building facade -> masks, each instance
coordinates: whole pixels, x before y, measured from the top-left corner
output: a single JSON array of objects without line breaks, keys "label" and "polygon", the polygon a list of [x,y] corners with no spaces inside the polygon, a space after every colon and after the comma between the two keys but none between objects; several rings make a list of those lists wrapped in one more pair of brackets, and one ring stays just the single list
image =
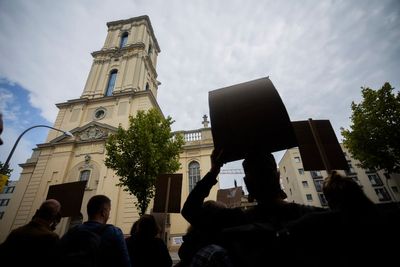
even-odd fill
[{"label": "building facade", "polygon": [[[105,155],[105,142],[109,134],[113,133],[119,125],[126,128],[129,124],[129,116],[135,116],[138,111],[154,108],[161,110],[157,102],[157,93],[160,83],[157,79],[157,59],[160,49],[150,21],[146,15],[107,23],[108,32],[104,45],[101,50],[92,53],[93,61],[86,84],[80,97],[55,105],[60,109],[53,127],[71,132],[73,137],[62,136],[58,131],[50,131],[45,142],[37,146],[28,160],[20,165],[23,169],[13,197],[10,201],[0,226],[0,243],[4,240],[10,231],[29,222],[36,210],[46,198],[50,185],[86,180],[86,187],[81,208],[82,218],[63,218],[55,231],[61,235],[76,223],[87,220],[86,205],[90,197],[97,194],[107,195],[112,201],[112,210],[109,222],[121,228],[124,234],[128,234],[133,223],[139,216],[134,204],[135,198],[116,185],[119,179],[113,171],[104,165]],[[186,142],[180,158],[181,168],[177,173],[183,173],[182,194],[182,204],[197,180],[205,174],[210,167],[209,159],[213,146],[210,129],[205,120],[203,128],[193,131],[183,131]],[[171,214],[169,232],[172,237],[180,237],[185,233],[188,226],[180,214]],[[216,189],[209,197],[216,199]],[[152,202],[149,206],[149,213],[152,206]]]},{"label": "building facade", "polygon": [[[288,197],[287,200],[291,202],[322,207],[327,207],[328,204],[322,191],[322,184],[325,177],[327,177],[327,172],[318,170],[314,171],[304,171],[301,158],[300,153],[298,148],[287,149],[279,163],[279,167],[282,185]],[[341,146],[349,166],[349,171],[338,171],[343,175],[350,177],[360,185],[367,196],[375,203],[391,203],[400,201],[400,182],[394,174],[391,179],[387,179],[382,171],[366,170],[358,167],[359,162],[355,159],[342,144]]]},{"label": "building facade", "polygon": [[16,186],[18,181],[9,181],[7,185],[3,188],[2,192],[0,192],[0,224],[5,214],[5,212],[12,198]]}]

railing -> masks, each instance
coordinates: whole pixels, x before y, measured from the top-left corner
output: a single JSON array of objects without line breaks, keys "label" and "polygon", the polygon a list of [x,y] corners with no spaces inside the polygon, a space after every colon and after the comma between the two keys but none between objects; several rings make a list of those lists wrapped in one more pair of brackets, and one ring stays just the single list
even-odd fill
[{"label": "railing", "polygon": [[185,142],[198,141],[202,140],[202,135],[201,131],[195,130],[197,131],[190,131],[184,132],[184,138]]}]

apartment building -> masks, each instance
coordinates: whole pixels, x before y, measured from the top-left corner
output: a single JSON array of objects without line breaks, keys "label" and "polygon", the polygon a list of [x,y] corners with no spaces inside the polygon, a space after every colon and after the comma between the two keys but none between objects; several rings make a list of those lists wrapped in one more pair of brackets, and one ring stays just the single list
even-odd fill
[{"label": "apartment building", "polygon": [[[298,147],[286,150],[279,164],[282,185],[288,197],[287,200],[293,202],[327,208],[328,204],[322,191],[323,178],[327,177],[327,172],[323,170],[305,171],[303,167],[301,156]],[[339,173],[350,177],[360,185],[367,196],[375,203],[391,203],[400,201],[400,181],[398,175],[392,175],[389,179],[385,176],[383,171],[369,170],[358,167],[359,161],[353,158],[347,149],[341,144],[342,149],[349,166],[349,171],[343,171],[339,170]]]}]

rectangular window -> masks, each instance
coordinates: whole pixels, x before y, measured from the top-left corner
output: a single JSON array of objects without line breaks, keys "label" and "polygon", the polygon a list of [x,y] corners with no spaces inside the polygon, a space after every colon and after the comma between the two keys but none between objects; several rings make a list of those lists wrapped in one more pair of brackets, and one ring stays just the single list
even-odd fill
[{"label": "rectangular window", "polygon": [[303,188],[308,188],[309,186],[307,181],[302,181]]},{"label": "rectangular window", "polygon": [[313,179],[314,178],[322,178],[322,175],[320,171],[310,171],[310,173]]},{"label": "rectangular window", "polygon": [[300,157],[294,157],[294,161],[297,163],[300,163]]},{"label": "rectangular window", "polygon": [[84,170],[80,172],[80,176],[79,181],[86,181],[86,187],[88,187],[88,183],[90,176],[90,170]]},{"label": "rectangular window", "polygon": [[353,168],[352,164],[350,160],[347,161],[349,169],[345,171],[346,175],[348,175],[348,176],[352,174],[355,174],[356,173],[354,168]]},{"label": "rectangular window", "polygon": [[298,170],[298,171],[300,175],[304,175],[304,170],[305,169],[301,168],[299,169]]},{"label": "rectangular window", "polygon": [[318,196],[319,194],[319,198],[322,206],[327,206],[328,204],[328,203],[323,193],[319,193]]},{"label": "rectangular window", "polygon": [[307,201],[313,201],[312,195],[310,194],[306,194],[306,197]]},{"label": "rectangular window", "polygon": [[9,199],[0,199],[0,206],[7,206],[9,202]]},{"label": "rectangular window", "polygon": [[370,181],[373,186],[382,186],[383,184],[380,178],[377,174],[368,174],[368,177]]},{"label": "rectangular window", "polygon": [[13,193],[15,188],[15,186],[9,186],[11,187],[6,187],[5,190],[4,194],[5,193]]},{"label": "rectangular window", "polygon": [[315,188],[316,186],[316,191],[321,192],[322,192],[323,184],[323,180],[314,180]]},{"label": "rectangular window", "polygon": [[388,193],[385,188],[381,187],[383,188],[375,188],[375,191],[377,195],[379,200],[382,201],[390,201],[391,199]]}]

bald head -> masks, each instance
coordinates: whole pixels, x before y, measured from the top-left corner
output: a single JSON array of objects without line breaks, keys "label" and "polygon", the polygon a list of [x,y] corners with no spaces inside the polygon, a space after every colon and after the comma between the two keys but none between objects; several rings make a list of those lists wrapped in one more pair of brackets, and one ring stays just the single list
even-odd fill
[{"label": "bald head", "polygon": [[61,205],[58,200],[52,199],[48,199],[43,202],[40,207],[36,214],[37,217],[45,220],[50,221],[54,220],[59,214],[61,209]]}]

